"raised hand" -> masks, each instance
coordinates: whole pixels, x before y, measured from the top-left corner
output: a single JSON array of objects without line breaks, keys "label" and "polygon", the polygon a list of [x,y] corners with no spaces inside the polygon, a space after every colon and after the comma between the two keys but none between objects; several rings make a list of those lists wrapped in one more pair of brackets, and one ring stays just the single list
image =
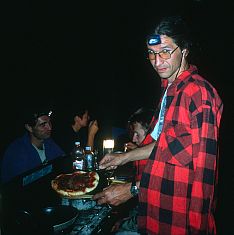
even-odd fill
[{"label": "raised hand", "polygon": [[96,133],[97,133],[99,129],[97,120],[94,120],[90,122],[89,125],[88,131],[88,135],[96,135]]}]

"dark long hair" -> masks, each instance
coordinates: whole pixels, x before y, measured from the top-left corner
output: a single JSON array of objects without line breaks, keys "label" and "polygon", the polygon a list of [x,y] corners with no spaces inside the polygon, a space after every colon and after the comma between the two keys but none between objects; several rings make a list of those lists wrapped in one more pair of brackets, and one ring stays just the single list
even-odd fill
[{"label": "dark long hair", "polygon": [[165,35],[172,38],[175,43],[176,44],[182,49],[180,50],[186,49],[190,50],[192,43],[190,29],[188,24],[182,16],[169,16],[162,18],[158,25],[157,26],[154,31],[154,34]]}]

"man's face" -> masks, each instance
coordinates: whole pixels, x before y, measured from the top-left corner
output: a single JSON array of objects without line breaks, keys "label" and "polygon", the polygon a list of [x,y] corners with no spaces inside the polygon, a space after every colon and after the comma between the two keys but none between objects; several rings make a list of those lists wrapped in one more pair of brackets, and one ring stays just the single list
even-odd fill
[{"label": "man's face", "polygon": [[139,146],[144,139],[145,139],[146,133],[144,129],[140,123],[139,122],[135,122],[137,123],[132,124],[133,130],[132,142]]},{"label": "man's face", "polygon": [[43,140],[49,138],[51,136],[52,128],[51,119],[47,115],[43,115],[43,116],[38,117],[36,125],[31,129],[31,134],[38,139]]},{"label": "man's face", "polygon": [[163,59],[157,54],[154,60],[150,60],[150,62],[161,78],[166,79],[167,79],[171,82],[174,81],[176,75],[180,67],[181,60],[182,58],[182,54],[180,48],[177,48],[178,44],[177,46],[170,37],[163,35],[161,35],[161,43],[157,45],[147,45],[148,49],[152,50],[155,52],[160,52],[163,50],[167,50],[171,52],[175,49],[177,49],[171,54],[171,58],[167,59]]},{"label": "man's face", "polygon": [[86,127],[88,125],[89,119],[90,118],[87,110],[82,117],[81,122],[80,122],[82,127]]}]

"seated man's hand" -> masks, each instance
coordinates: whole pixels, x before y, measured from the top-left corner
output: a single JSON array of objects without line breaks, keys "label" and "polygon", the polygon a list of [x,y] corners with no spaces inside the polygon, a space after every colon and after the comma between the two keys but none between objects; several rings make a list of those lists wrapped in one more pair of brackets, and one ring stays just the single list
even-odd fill
[{"label": "seated man's hand", "polygon": [[97,120],[94,120],[90,122],[88,130],[88,135],[92,135],[95,136],[99,129]]},{"label": "seated man's hand", "polygon": [[125,143],[124,147],[125,145],[125,151],[129,151],[138,147],[135,143],[131,142],[127,142],[129,143]]},{"label": "seated man's hand", "polygon": [[93,199],[97,201],[98,204],[108,204],[112,205],[117,206],[125,202],[131,198],[132,198],[132,196],[130,192],[131,183],[127,183],[123,184],[114,184],[106,188],[101,192],[94,195],[93,198]]}]

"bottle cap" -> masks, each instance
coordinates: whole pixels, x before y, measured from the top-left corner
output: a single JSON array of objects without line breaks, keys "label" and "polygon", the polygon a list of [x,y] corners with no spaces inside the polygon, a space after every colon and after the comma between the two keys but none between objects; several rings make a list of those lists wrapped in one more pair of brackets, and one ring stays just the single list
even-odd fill
[{"label": "bottle cap", "polygon": [[85,149],[87,150],[91,150],[91,146],[86,146]]}]

